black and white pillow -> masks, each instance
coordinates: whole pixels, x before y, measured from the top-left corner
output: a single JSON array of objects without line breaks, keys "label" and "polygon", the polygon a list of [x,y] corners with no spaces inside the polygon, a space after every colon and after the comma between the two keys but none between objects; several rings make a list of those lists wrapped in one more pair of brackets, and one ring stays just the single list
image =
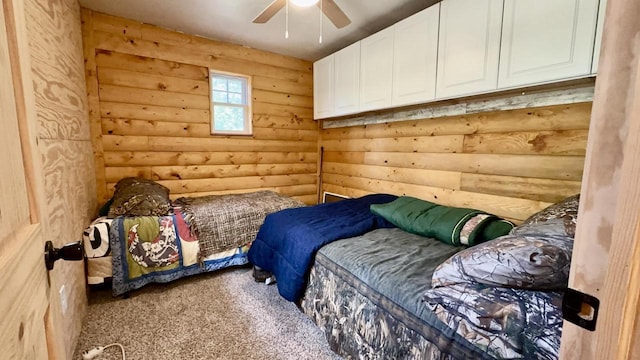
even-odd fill
[{"label": "black and white pillow", "polygon": [[110,254],[111,248],[110,250],[109,233],[113,219],[109,219],[105,217],[100,217],[93,221],[90,226],[85,229],[83,233],[83,241],[86,257],[91,258],[95,258],[107,256]]}]

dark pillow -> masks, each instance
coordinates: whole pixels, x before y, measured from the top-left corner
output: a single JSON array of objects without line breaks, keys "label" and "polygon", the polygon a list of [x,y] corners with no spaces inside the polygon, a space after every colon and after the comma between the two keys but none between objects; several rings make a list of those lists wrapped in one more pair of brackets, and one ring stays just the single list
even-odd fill
[{"label": "dark pillow", "polygon": [[171,214],[171,205],[169,197],[169,189],[153,181],[140,178],[124,178],[116,184],[112,203],[109,209],[109,217],[124,216],[159,216]]},{"label": "dark pillow", "polygon": [[541,234],[567,236],[571,238],[575,237],[576,226],[578,211],[580,194],[576,194],[558,203],[552,205],[531,216],[518,226],[511,231],[511,234],[517,235],[532,234]]},{"label": "dark pillow", "polygon": [[398,227],[408,232],[437,239],[452,245],[465,245],[469,246],[507,234],[513,228],[513,224],[496,216],[472,209],[451,207],[440,205],[412,197],[404,196],[385,204],[375,204],[370,207],[373,213],[384,218]]},{"label": "dark pillow", "polygon": [[573,243],[572,239],[566,236],[548,235],[539,236],[527,235],[506,235],[491,241],[464,250],[454,255],[436,268],[432,277],[432,286],[437,287],[465,283],[476,283],[497,286],[527,289],[544,290],[563,289],[567,287]]}]

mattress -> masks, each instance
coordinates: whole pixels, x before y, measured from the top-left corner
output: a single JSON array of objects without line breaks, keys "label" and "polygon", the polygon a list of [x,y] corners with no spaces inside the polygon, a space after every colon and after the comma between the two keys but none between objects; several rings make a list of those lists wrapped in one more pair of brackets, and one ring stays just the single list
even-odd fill
[{"label": "mattress", "polygon": [[[318,251],[301,305],[302,310],[322,329],[332,349],[344,357],[376,359],[461,359],[525,358],[531,354],[539,354],[535,349],[531,349],[513,329],[536,328],[534,322],[544,318],[557,319],[557,297],[553,294],[532,291],[516,293],[511,289],[491,287],[466,287],[464,292],[439,294],[452,306],[434,306],[424,301],[426,292],[431,288],[431,277],[437,266],[449,257],[462,249],[428,238],[408,233],[399,228],[374,230],[361,236],[340,240],[324,246]],[[524,311],[521,317],[500,321],[500,309],[512,307],[518,308],[533,300],[540,316],[534,317]],[[477,303],[478,299],[494,301],[497,320],[478,317]],[[543,323],[552,328],[539,332],[559,340],[558,326],[549,322]],[[500,303],[508,298],[509,304]]]}]

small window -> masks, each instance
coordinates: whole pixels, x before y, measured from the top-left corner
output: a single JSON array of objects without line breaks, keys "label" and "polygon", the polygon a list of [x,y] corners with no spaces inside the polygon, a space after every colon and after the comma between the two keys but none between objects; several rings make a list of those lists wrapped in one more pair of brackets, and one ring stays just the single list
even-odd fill
[{"label": "small window", "polygon": [[252,135],[250,96],[250,91],[251,87],[250,78],[246,76],[210,71],[211,107],[211,134],[240,135]]}]

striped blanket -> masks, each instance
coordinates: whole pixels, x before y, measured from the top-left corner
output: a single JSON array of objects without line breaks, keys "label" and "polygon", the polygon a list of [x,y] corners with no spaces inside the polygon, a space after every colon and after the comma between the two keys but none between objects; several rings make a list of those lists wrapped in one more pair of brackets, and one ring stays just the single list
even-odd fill
[{"label": "striped blanket", "polygon": [[199,259],[203,259],[214,253],[236,248],[245,244],[253,242],[257,233],[268,214],[285,209],[306,206],[301,202],[289,197],[284,196],[272,191],[259,191],[250,193],[219,195],[215,195],[193,198],[179,198],[173,204],[181,207],[186,217],[198,239],[200,248]]}]

